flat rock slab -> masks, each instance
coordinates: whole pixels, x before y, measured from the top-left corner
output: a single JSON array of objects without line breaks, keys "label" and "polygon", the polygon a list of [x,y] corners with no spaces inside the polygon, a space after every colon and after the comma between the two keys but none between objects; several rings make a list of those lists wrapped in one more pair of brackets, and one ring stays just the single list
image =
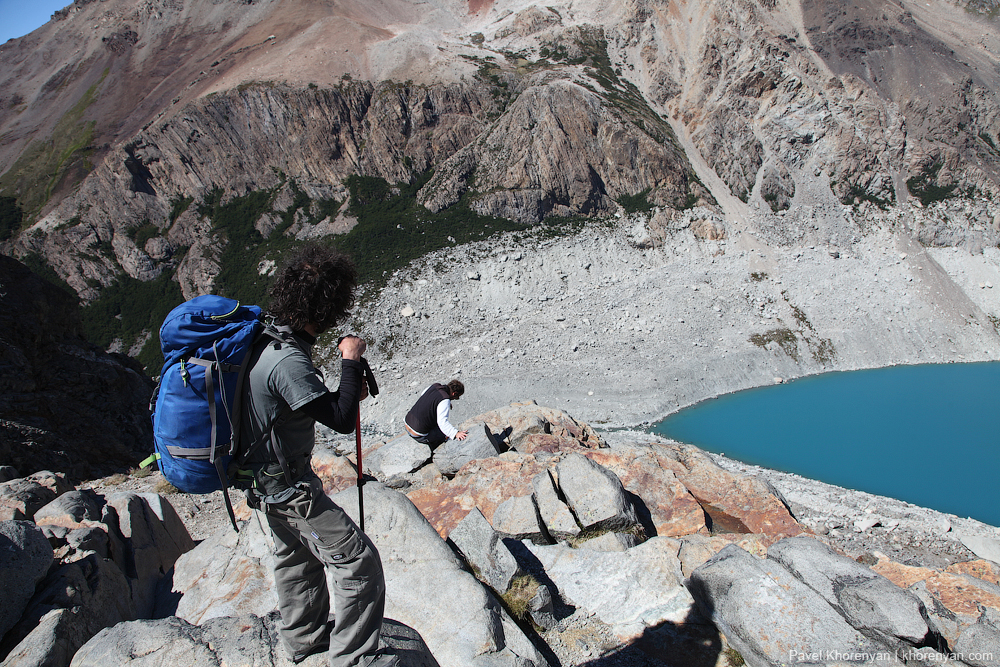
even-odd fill
[{"label": "flat rock slab", "polygon": [[679,543],[671,538],[656,537],[624,552],[606,552],[574,548],[564,545],[544,546],[524,543],[535,556],[566,599],[596,615],[622,636],[638,636],[647,628],[664,622],[683,623],[691,614],[694,601],[682,583],[678,557]]},{"label": "flat rock slab", "polygon": [[[122,623],[101,631],[76,652],[70,667],[105,667],[129,664],[134,661],[146,667],[225,667],[233,665],[253,665],[257,667],[291,667],[292,663],[279,645],[277,624],[281,621],[276,613],[264,616],[246,615],[210,619],[201,625],[194,625],[175,617]],[[383,625],[383,644],[400,656],[401,667],[436,667],[436,663],[415,631],[398,622],[386,621]],[[328,663],[328,653],[323,652],[307,657],[299,667],[325,667]]]}]

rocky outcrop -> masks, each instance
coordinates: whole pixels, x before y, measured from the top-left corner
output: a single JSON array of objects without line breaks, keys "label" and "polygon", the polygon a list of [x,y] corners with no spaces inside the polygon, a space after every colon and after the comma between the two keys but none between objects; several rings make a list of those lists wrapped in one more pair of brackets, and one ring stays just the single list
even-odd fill
[{"label": "rocky outcrop", "polygon": [[[365,529],[379,550],[386,576],[387,596],[384,644],[400,655],[404,666],[559,665],[562,642],[582,629],[603,628],[623,649],[635,642],[653,654],[684,655],[703,664],[715,664],[724,648],[753,665],[832,662],[893,664],[934,662],[934,656],[962,652],[978,667],[1000,635],[1000,565],[981,559],[957,561],[942,569],[902,565],[882,556],[853,559],[801,527],[768,483],[720,467],[694,447],[622,437],[604,443],[589,426],[556,409],[521,403],[481,414],[462,427],[486,423],[510,450],[470,460],[449,479],[428,457],[411,472],[394,472],[385,481],[409,490],[407,495],[376,482],[365,483]],[[4,664],[98,665],[131,663],[141,653],[144,664],[221,666],[239,657],[261,665],[286,667],[289,663],[280,646],[268,532],[261,515],[238,503],[239,534],[225,525],[195,547],[165,497],[149,494],[100,495],[82,489],[67,491],[34,512],[35,520],[0,524],[15,547],[4,571],[27,572],[23,589],[9,591]],[[359,502],[351,460],[326,452],[313,461],[329,493],[357,522]],[[666,520],[669,497],[702,508],[703,522]],[[319,666],[328,658],[319,653],[302,664]],[[569,517],[577,530],[553,531]],[[373,454],[394,444],[391,440],[369,446]]]},{"label": "rocky outcrop", "polygon": [[[785,8],[742,0],[678,3],[671,13],[644,1],[565,10],[490,5],[488,23],[447,3],[434,2],[428,19],[407,2],[380,13],[366,5],[295,9],[278,3],[260,2],[238,22],[215,21],[225,4],[199,3],[185,15],[186,28],[217,32],[194,56],[166,37],[181,19],[173,7],[153,19],[130,8],[79,6],[35,37],[48,55],[34,62],[27,39],[3,46],[13,72],[4,79],[0,124],[13,139],[1,152],[7,193],[31,200],[28,213],[38,223],[3,246],[16,257],[36,253],[88,303],[125,276],[146,282],[166,275],[181,286],[184,297],[236,286],[216,281],[235,262],[225,249],[251,247],[257,260],[274,244],[344,232],[354,221],[343,216],[347,176],[372,176],[394,185],[424,183],[416,198],[431,212],[465,210],[531,225],[553,216],[609,217],[622,211],[683,211],[700,204],[778,244],[804,239],[818,226],[793,222],[827,197],[851,206],[898,210],[957,197],[980,202],[1000,192],[1000,106],[994,25],[971,11],[957,19],[940,7],[881,4],[832,11],[797,1]],[[51,168],[70,170],[54,190],[50,173],[28,177],[29,137],[57,124],[41,111],[56,107],[67,113],[86,100],[100,105],[97,149]],[[970,229],[960,223],[945,233],[920,229],[921,242],[963,244]],[[345,46],[314,55],[313,41],[332,29]],[[102,84],[101,74],[140,85],[134,98],[116,91],[130,86]],[[226,221],[236,209],[254,218],[252,233]],[[68,44],[91,55],[81,64],[69,63],[59,45]],[[104,68],[103,58],[132,58],[130,69]],[[699,238],[721,239],[722,228],[698,224]],[[283,29],[276,36],[264,21],[273,14]],[[955,20],[961,28],[943,33],[934,26]],[[129,26],[117,25],[115,11],[131,16]],[[840,225],[853,226],[847,214],[836,212]],[[283,57],[297,65],[274,70]]]},{"label": "rocky outcrop", "polygon": [[440,165],[434,178],[423,188],[418,198],[432,212],[456,203],[466,191],[473,190],[470,206],[480,214],[533,223],[549,215],[604,215],[616,210],[616,198],[645,192],[651,201],[677,207],[689,193],[688,175],[691,170],[683,153],[665,137],[652,136],[629,121],[600,95],[568,80],[529,86],[496,123],[472,143]]},{"label": "rocky outcrop", "polygon": [[66,667],[79,648],[104,629],[123,622],[152,617],[156,590],[179,556],[195,546],[174,508],[159,495],[121,493],[106,499],[89,490],[61,490],[59,495],[33,513],[34,521],[0,521],[0,541],[5,542],[3,569],[7,574],[0,628],[0,656],[5,666],[45,664]]},{"label": "rocky outcrop", "polygon": [[0,459],[17,469],[23,477],[40,470],[57,470],[76,480],[96,477],[135,463],[152,449],[152,427],[147,413],[152,384],[133,360],[121,354],[110,354],[82,338],[77,299],[32,273],[26,266],[11,258],[0,255],[0,443]]},{"label": "rocky outcrop", "polygon": [[[300,89],[283,85],[259,84],[205,98],[187,108],[183,114],[151,125],[111,155],[75,196],[64,201],[31,232],[23,235],[10,254],[38,253],[86,301],[98,296],[101,287],[115,282],[122,273],[146,282],[169,270],[181,284],[186,299],[211,290],[227,241],[262,243],[272,234],[310,236],[315,226],[334,222],[319,209],[300,213],[299,225],[272,225],[246,240],[222,233],[199,208],[206,200],[222,205],[249,193],[257,193],[258,214],[281,222],[286,212],[296,213],[293,201],[299,191],[316,204],[345,201],[344,179],[352,173],[382,178],[391,183],[407,182],[467,144],[487,126],[487,119],[497,108],[486,86],[475,81],[436,88],[390,84],[345,83],[334,89]],[[140,164],[149,187],[137,187],[130,171]],[[114,201],[122,205],[95,207],[84,203]]]},{"label": "rocky outcrop", "polygon": [[[200,625],[193,625],[176,617],[120,623],[101,632],[75,654],[70,667],[105,667],[110,664],[127,665],[139,654],[148,664],[163,667],[181,664],[197,667],[224,667],[235,664],[250,664],[262,667],[289,667],[294,664],[304,667],[322,667],[328,664],[326,654],[314,654],[297,663],[289,661],[278,646],[280,616],[275,612],[262,617],[250,615],[214,618]],[[394,621],[386,621],[381,629],[384,645],[400,656],[405,667],[433,667],[437,664],[418,634],[411,629]]]},{"label": "rocky outcrop", "polygon": [[848,624],[821,596],[774,561],[762,561],[735,546],[728,546],[691,574],[689,587],[703,612],[715,622],[732,646],[752,665],[777,665],[790,663],[790,656],[802,654],[805,662],[824,662],[825,656],[853,652],[875,655],[880,647]]}]

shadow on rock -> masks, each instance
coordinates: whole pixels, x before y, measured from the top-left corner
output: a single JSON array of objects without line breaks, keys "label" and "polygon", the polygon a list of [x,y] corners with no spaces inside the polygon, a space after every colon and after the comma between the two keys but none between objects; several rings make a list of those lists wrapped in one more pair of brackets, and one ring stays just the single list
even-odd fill
[{"label": "shadow on rock", "polygon": [[665,622],[647,629],[637,639],[595,659],[582,663],[579,667],[661,667],[665,665],[673,667],[716,667],[722,649],[722,640],[716,627],[706,622],[703,616],[695,610],[681,623]]}]

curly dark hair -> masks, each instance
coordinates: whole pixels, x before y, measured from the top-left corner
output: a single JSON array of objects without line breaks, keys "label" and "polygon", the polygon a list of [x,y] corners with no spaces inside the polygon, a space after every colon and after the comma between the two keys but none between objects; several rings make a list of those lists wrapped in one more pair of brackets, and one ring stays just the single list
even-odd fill
[{"label": "curly dark hair", "polygon": [[358,276],[356,267],[349,257],[332,248],[311,244],[303,248],[289,260],[279,273],[271,290],[271,300],[269,311],[278,324],[289,325],[294,331],[302,331],[308,323],[315,325],[318,334],[347,318],[354,303]]}]

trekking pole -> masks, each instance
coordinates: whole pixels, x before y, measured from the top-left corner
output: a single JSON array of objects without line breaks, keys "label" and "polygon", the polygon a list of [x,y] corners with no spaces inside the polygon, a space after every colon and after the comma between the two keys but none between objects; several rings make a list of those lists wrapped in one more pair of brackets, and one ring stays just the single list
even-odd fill
[{"label": "trekking pole", "polygon": [[[361,431],[360,408],[360,401],[359,401],[356,420],[356,449],[358,480],[357,481],[359,504],[360,529],[364,533],[364,515],[363,492],[364,478],[362,460]],[[359,360],[363,367],[363,373],[364,381],[367,383],[369,395],[373,396],[377,396],[379,392],[373,373],[366,359],[363,357]]]},{"label": "trekking pole", "polygon": [[358,476],[357,481],[359,507],[360,529],[364,533],[364,515],[363,486],[364,482],[362,462],[361,429],[360,412],[360,400],[359,402],[356,423],[356,445],[357,467]]}]

